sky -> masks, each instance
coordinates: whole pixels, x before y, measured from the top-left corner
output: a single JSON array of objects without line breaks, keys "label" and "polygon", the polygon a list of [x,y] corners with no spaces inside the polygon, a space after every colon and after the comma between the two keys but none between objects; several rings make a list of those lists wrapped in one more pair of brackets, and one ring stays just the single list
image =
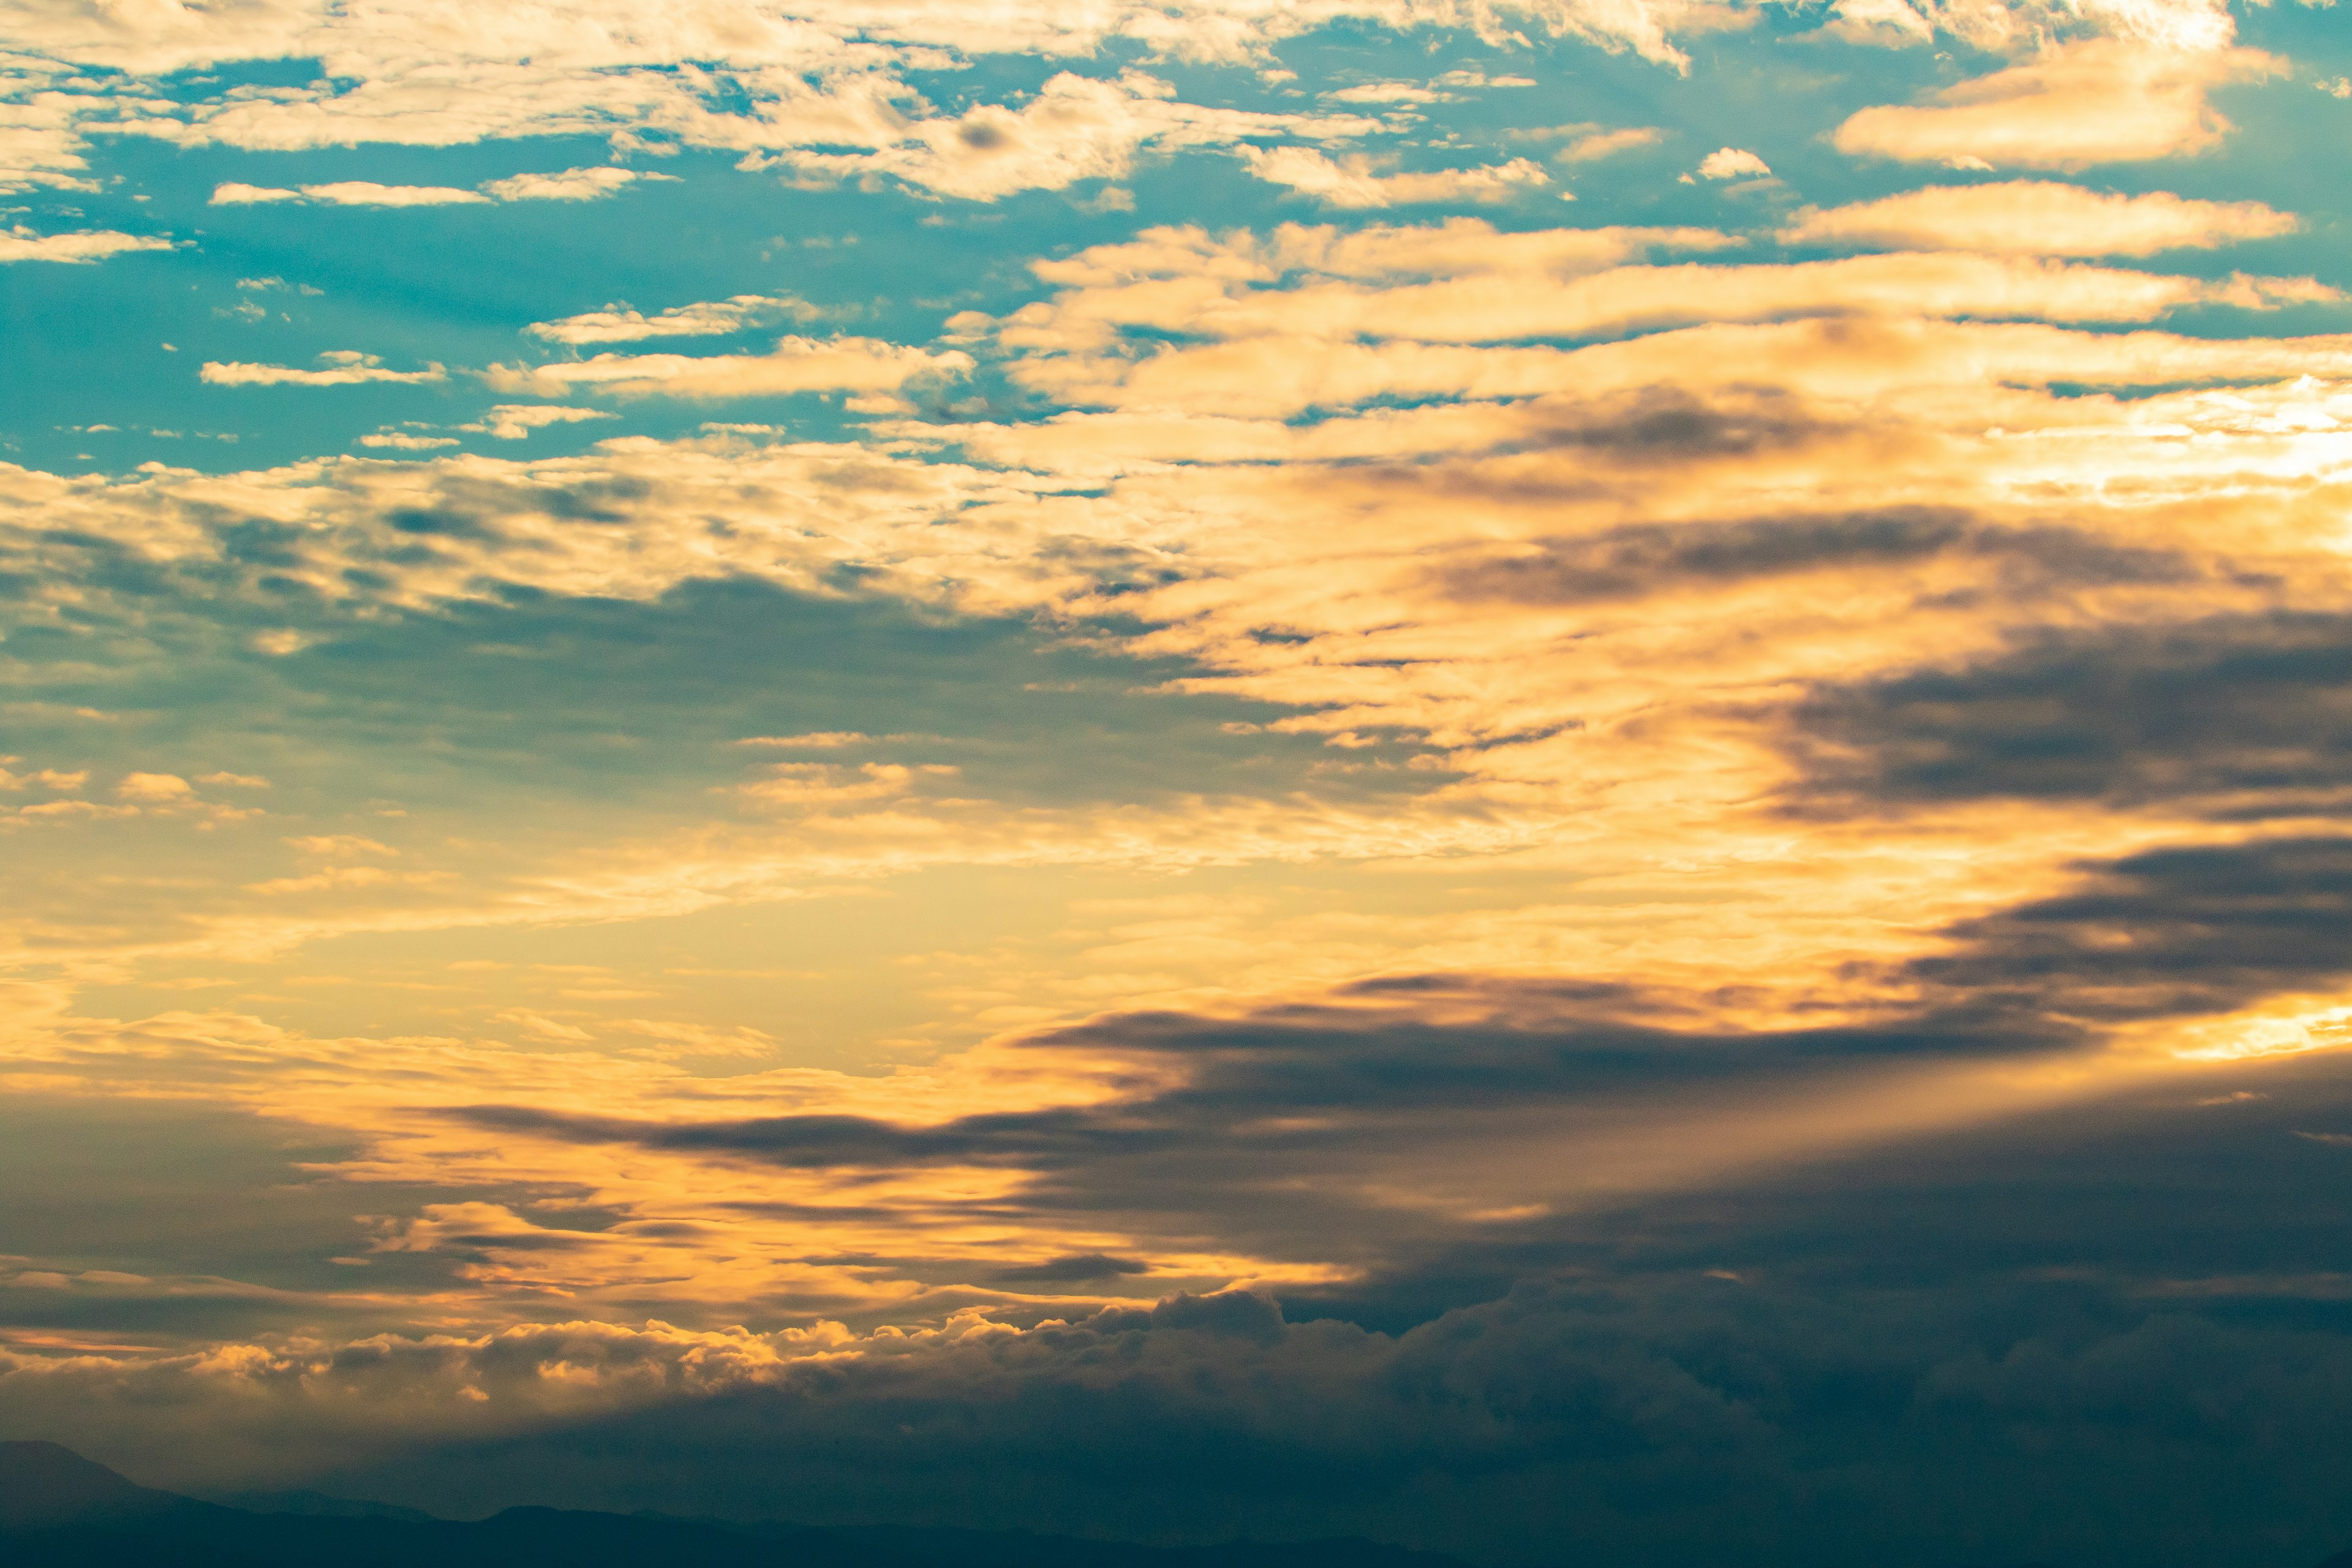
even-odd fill
[{"label": "sky", "polygon": [[304,1486],[472,1517],[516,1503],[1204,1542],[1359,1534],[1482,1564],[2301,1568],[2352,1542],[2352,24],[2309,0],[555,0],[518,7],[407,0],[0,0],[0,1436],[60,1440],[147,1483],[216,1496]]}]

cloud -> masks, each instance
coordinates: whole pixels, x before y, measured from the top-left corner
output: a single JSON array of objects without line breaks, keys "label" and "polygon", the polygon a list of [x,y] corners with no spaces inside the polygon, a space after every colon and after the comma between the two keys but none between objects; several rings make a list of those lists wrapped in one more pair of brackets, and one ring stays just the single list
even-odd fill
[{"label": "cloud", "polygon": [[526,438],[531,431],[556,424],[607,419],[616,416],[606,411],[556,405],[501,405],[492,407],[480,422],[458,426],[465,430],[488,434],[498,439],[517,440]]},{"label": "cloud", "polygon": [[1568,163],[1580,163],[1597,161],[1662,143],[1665,137],[1664,130],[1653,127],[1637,127],[1613,130],[1595,130],[1578,135],[1556,154],[1557,161]]},{"label": "cloud", "polygon": [[525,174],[487,183],[480,189],[499,201],[588,201],[610,196],[630,184],[645,180],[673,181],[677,177],[615,166],[572,168],[553,174]]},{"label": "cloud", "polygon": [[378,357],[353,351],[331,351],[319,356],[324,368],[313,370],[258,363],[205,362],[199,378],[209,385],[268,385],[282,384],[317,386],[353,384],[368,383],[420,384],[446,380],[446,372],[436,363],[415,372],[397,372],[383,368]]},{"label": "cloud", "polygon": [[807,321],[824,314],[821,309],[792,295],[764,296],[746,293],[726,300],[674,307],[649,317],[624,304],[609,304],[602,310],[530,325],[523,330],[541,339],[573,344],[635,341],[657,337],[724,335],[782,319]]},{"label": "cloud", "polygon": [[185,779],[171,774],[141,772],[128,774],[118,784],[115,792],[121,799],[145,804],[168,804],[193,800],[194,792]]},{"label": "cloud", "polygon": [[354,181],[302,186],[301,193],[305,198],[331,205],[395,207],[485,204],[492,198],[478,191],[441,186],[387,185],[371,182]]},{"label": "cloud", "polygon": [[1748,151],[1726,146],[1706,156],[1699,164],[1697,171],[1703,177],[1712,180],[1722,180],[1755,176],[1770,176],[1771,170],[1759,156]]},{"label": "cloud", "polygon": [[2127,196],[2049,182],[2019,181],[1976,185],[1930,187],[1833,209],[1808,209],[1778,232],[1780,242],[1790,245],[1840,245],[2072,256],[2144,255],[2175,248],[2208,248],[2294,233],[2300,220],[2257,202],[2221,203],[2187,199],[2164,192]]},{"label": "cloud", "polygon": [[525,201],[586,201],[607,197],[631,183],[645,180],[674,181],[674,176],[607,166],[572,169],[551,174],[525,174],[486,183],[477,189],[424,185],[389,185],[373,182],[351,181],[303,185],[298,189],[257,186],[234,181],[215,185],[209,205],[236,205],[316,202],[332,205],[383,207],[445,206]]},{"label": "cloud", "polygon": [[0,233],[0,265],[26,261],[89,264],[111,255],[144,251],[167,251],[174,248],[176,243],[165,237],[131,235],[114,231],[87,231],[43,236],[20,225]]},{"label": "cloud", "polygon": [[837,153],[788,149],[748,157],[743,167],[784,167],[803,179],[829,182],[854,176],[887,175],[936,195],[988,203],[1029,188],[1062,189],[1085,179],[1125,180],[1146,146],[1163,152],[1235,145],[1249,136],[1359,133],[1377,129],[1377,122],[1356,117],[1313,117],[1209,109],[1179,101],[1169,83],[1133,68],[1108,81],[1064,71],[1052,78],[1018,110],[995,104],[979,104],[958,116],[897,121],[891,131],[875,136],[870,152]]},{"label": "cloud", "polygon": [[1980,50],[2008,52],[2040,44],[2053,37],[2107,36],[2179,51],[2211,51],[2228,47],[2234,36],[2234,20],[2225,0],[2089,0],[2083,4],[2040,0],[1986,5],[1969,0],[1838,0],[1825,32],[1851,42],[1901,47],[1927,43],[1941,32]]},{"label": "cloud", "polygon": [[1835,132],[1834,145],[1847,154],[1972,168],[2020,167],[2073,172],[2101,163],[2147,161],[2202,153],[2218,146],[2232,127],[2206,99],[2212,87],[2273,75],[2284,68],[2271,57],[2252,49],[2180,51],[2110,39],[2092,39],[2056,47],[2019,64],[1939,91],[1924,106],[1879,106],[1854,112]]},{"label": "cloud", "polygon": [[2352,727],[2339,698],[2352,677],[2352,630],[2339,616],[2281,614],[2210,617],[2183,624],[2046,630],[1976,664],[1814,692],[1794,713],[1816,791],[1893,806],[1984,798],[2103,801],[2117,807],[2167,800],[2228,820],[2341,816],[2352,809]]},{"label": "cloud", "polygon": [[494,390],[556,397],[582,388],[628,395],[658,395],[696,398],[782,395],[821,390],[893,391],[914,381],[955,375],[970,368],[973,361],[961,351],[930,352],[871,339],[845,337],[820,340],[794,336],[781,339],[770,353],[712,356],[598,354],[587,360],[531,366],[496,365],[482,374]]},{"label": "cloud", "polygon": [[1354,209],[1379,208],[1394,205],[1455,202],[1498,203],[1512,200],[1528,188],[1549,183],[1541,166],[1526,158],[1474,169],[1381,174],[1373,160],[1361,154],[1339,162],[1311,148],[1282,147],[1267,150],[1245,146],[1241,150],[1254,174],[1271,183],[1287,185],[1335,207]]},{"label": "cloud", "polygon": [[411,451],[425,451],[455,447],[462,444],[455,437],[425,436],[404,431],[380,431],[359,437],[359,444],[366,447]]},{"label": "cloud", "polygon": [[299,190],[281,187],[264,187],[238,182],[226,182],[215,185],[209,205],[264,205],[304,200],[303,193]]}]

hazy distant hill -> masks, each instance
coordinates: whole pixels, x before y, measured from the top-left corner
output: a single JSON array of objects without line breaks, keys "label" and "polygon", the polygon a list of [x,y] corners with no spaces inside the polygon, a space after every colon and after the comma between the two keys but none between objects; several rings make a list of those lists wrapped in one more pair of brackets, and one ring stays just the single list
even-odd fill
[{"label": "hazy distant hill", "polygon": [[139,1487],[114,1472],[52,1443],[0,1442],[0,1560],[12,1568],[148,1568],[167,1563],[177,1568],[516,1568],[517,1564],[587,1568],[1465,1568],[1454,1559],[1360,1541],[1166,1549],[1019,1533],[886,1527],[833,1530],[519,1508],[477,1522],[445,1521],[388,1505],[354,1502],[303,1492],[253,1495],[248,1508],[226,1507]]},{"label": "hazy distant hill", "polygon": [[[0,1563],[10,1568],[1467,1568],[1454,1558],[1355,1540],[1161,1548],[1018,1532],[891,1527],[819,1529],[777,1523],[740,1525],[689,1519],[517,1508],[474,1523],[442,1521],[412,1510],[301,1491],[249,1494],[235,1508],[146,1489],[56,1444],[0,1441]],[[2352,1568],[2350,1551],[2316,1568]]]}]

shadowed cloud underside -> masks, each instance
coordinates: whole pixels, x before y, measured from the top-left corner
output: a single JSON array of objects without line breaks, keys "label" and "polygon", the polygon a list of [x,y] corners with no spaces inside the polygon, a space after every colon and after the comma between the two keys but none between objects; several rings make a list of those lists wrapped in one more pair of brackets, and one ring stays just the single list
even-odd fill
[{"label": "shadowed cloud underside", "polygon": [[2352,40],[2326,5],[2193,0],[1340,0],[1107,5],[571,0],[520,13],[267,0],[163,11],[0,0],[0,1439],[46,1439],[205,1498],[321,1492],[474,1518],[519,1504],[835,1526],[1043,1531],[1170,1547],[1360,1538],[1476,1563],[2304,1568],[2345,1545],[2352,1154],[2352,273],[2344,263]]}]

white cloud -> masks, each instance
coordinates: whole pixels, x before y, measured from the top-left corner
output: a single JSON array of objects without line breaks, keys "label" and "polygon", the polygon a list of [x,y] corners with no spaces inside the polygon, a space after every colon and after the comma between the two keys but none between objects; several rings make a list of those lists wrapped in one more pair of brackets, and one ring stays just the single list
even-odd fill
[{"label": "white cloud", "polygon": [[1664,140],[1664,131],[1653,127],[1636,127],[1613,130],[1592,130],[1578,135],[1556,154],[1557,161],[1571,163],[1587,163],[1658,144]]},{"label": "white cloud", "polygon": [[244,183],[228,182],[216,184],[208,205],[258,205],[302,201],[303,192],[289,188],[258,186]]},{"label": "white cloud", "polygon": [[485,184],[480,190],[503,202],[543,200],[581,201],[607,197],[631,183],[641,181],[674,181],[677,176],[610,166],[572,168],[556,174],[523,174]]},{"label": "white cloud", "polygon": [[746,294],[720,301],[699,302],[667,310],[649,317],[622,303],[610,303],[602,310],[527,326],[526,332],[544,340],[572,344],[638,341],[651,338],[723,335],[779,320],[812,321],[824,313],[820,308],[790,295],[765,296]]},{"label": "white cloud", "polygon": [[[894,116],[894,126],[874,136],[873,151],[840,153],[789,149],[746,159],[746,167],[780,167],[806,181],[884,174],[936,195],[986,203],[1023,190],[1064,188],[1081,180],[1125,180],[1146,146],[1161,152],[1234,145],[1246,137],[1362,134],[1380,129],[1380,121],[1355,117],[1315,117],[1203,108],[1177,100],[1171,84],[1139,71],[1129,70],[1108,81],[1064,72],[1053,77],[1019,110],[982,103],[959,115],[908,121]],[[844,132],[822,140],[855,141]]]},{"label": "white cloud", "polygon": [[1824,244],[2073,256],[2145,255],[2173,248],[2205,248],[2294,232],[2298,219],[2257,202],[2222,203],[2186,199],[2166,192],[2125,197],[2053,182],[2019,181],[1975,185],[1928,187],[1867,203],[1801,213],[1777,236],[1785,245]]},{"label": "white cloud", "polygon": [[1940,32],[1982,50],[2011,52],[2039,45],[2053,37],[2107,36],[2173,50],[2211,50],[2225,47],[2235,35],[2227,0],[1837,0],[1824,31],[1852,42],[1897,47],[1927,43]]},{"label": "white cloud", "polygon": [[498,439],[515,440],[525,438],[533,430],[555,424],[616,418],[615,415],[601,410],[547,405],[499,405],[490,409],[480,422],[457,426],[465,431],[487,434]]},{"label": "white cloud", "polygon": [[367,447],[415,451],[452,447],[461,444],[456,437],[421,436],[407,432],[383,431],[359,437],[359,444]]},{"label": "white cloud", "polygon": [[1464,170],[1381,174],[1370,158],[1359,154],[1338,161],[1311,148],[1291,146],[1265,149],[1245,146],[1241,151],[1255,175],[1270,183],[1287,185],[1336,208],[1362,209],[1408,205],[1468,202],[1489,204],[1507,201],[1526,189],[1549,184],[1549,175],[1533,160],[1515,159],[1505,164]]},{"label": "white cloud", "polygon": [[762,355],[599,354],[586,361],[532,366],[493,365],[482,375],[498,391],[560,397],[578,388],[622,395],[709,398],[787,395],[815,391],[891,391],[915,381],[961,374],[972,366],[971,356],[959,351],[936,353],[866,338],[811,339],[794,336],[780,340],[772,353]]},{"label": "white cloud", "polygon": [[231,205],[310,202],[339,205],[382,207],[438,206],[541,200],[583,201],[607,196],[635,181],[674,180],[674,176],[606,166],[571,169],[553,174],[525,174],[487,183],[477,189],[445,186],[384,184],[362,180],[302,185],[298,188],[267,187],[232,182],[216,185],[210,205]]},{"label": "white cloud", "polygon": [[1698,165],[1697,173],[1709,180],[1723,180],[1752,176],[1769,176],[1771,172],[1768,164],[1757,154],[1749,151],[1726,146],[1708,155]]},{"label": "white cloud", "polygon": [[282,384],[321,386],[372,383],[418,384],[446,380],[445,369],[436,363],[416,372],[397,372],[383,368],[378,357],[352,351],[331,351],[319,356],[322,368],[311,370],[260,363],[205,362],[199,375],[205,384],[219,385],[261,385]]},{"label": "white cloud", "polygon": [[112,231],[90,231],[43,236],[21,225],[0,232],[0,264],[31,261],[79,264],[93,263],[107,256],[138,251],[165,251],[174,248],[172,239],[155,236],[136,236]]},{"label": "white cloud", "polygon": [[395,207],[484,204],[490,199],[476,191],[443,186],[386,185],[372,182],[353,181],[301,186],[301,193],[306,198],[332,205]]},{"label": "white cloud", "polygon": [[2015,66],[1942,89],[1923,105],[1868,107],[1845,120],[1832,138],[1839,150],[1852,154],[1979,169],[2005,166],[2073,172],[2100,163],[2145,161],[2200,153],[2218,146],[2232,126],[2207,99],[2212,87],[2277,73],[2284,63],[2252,49],[2189,52],[2109,40],[2091,40],[2055,47]]}]

